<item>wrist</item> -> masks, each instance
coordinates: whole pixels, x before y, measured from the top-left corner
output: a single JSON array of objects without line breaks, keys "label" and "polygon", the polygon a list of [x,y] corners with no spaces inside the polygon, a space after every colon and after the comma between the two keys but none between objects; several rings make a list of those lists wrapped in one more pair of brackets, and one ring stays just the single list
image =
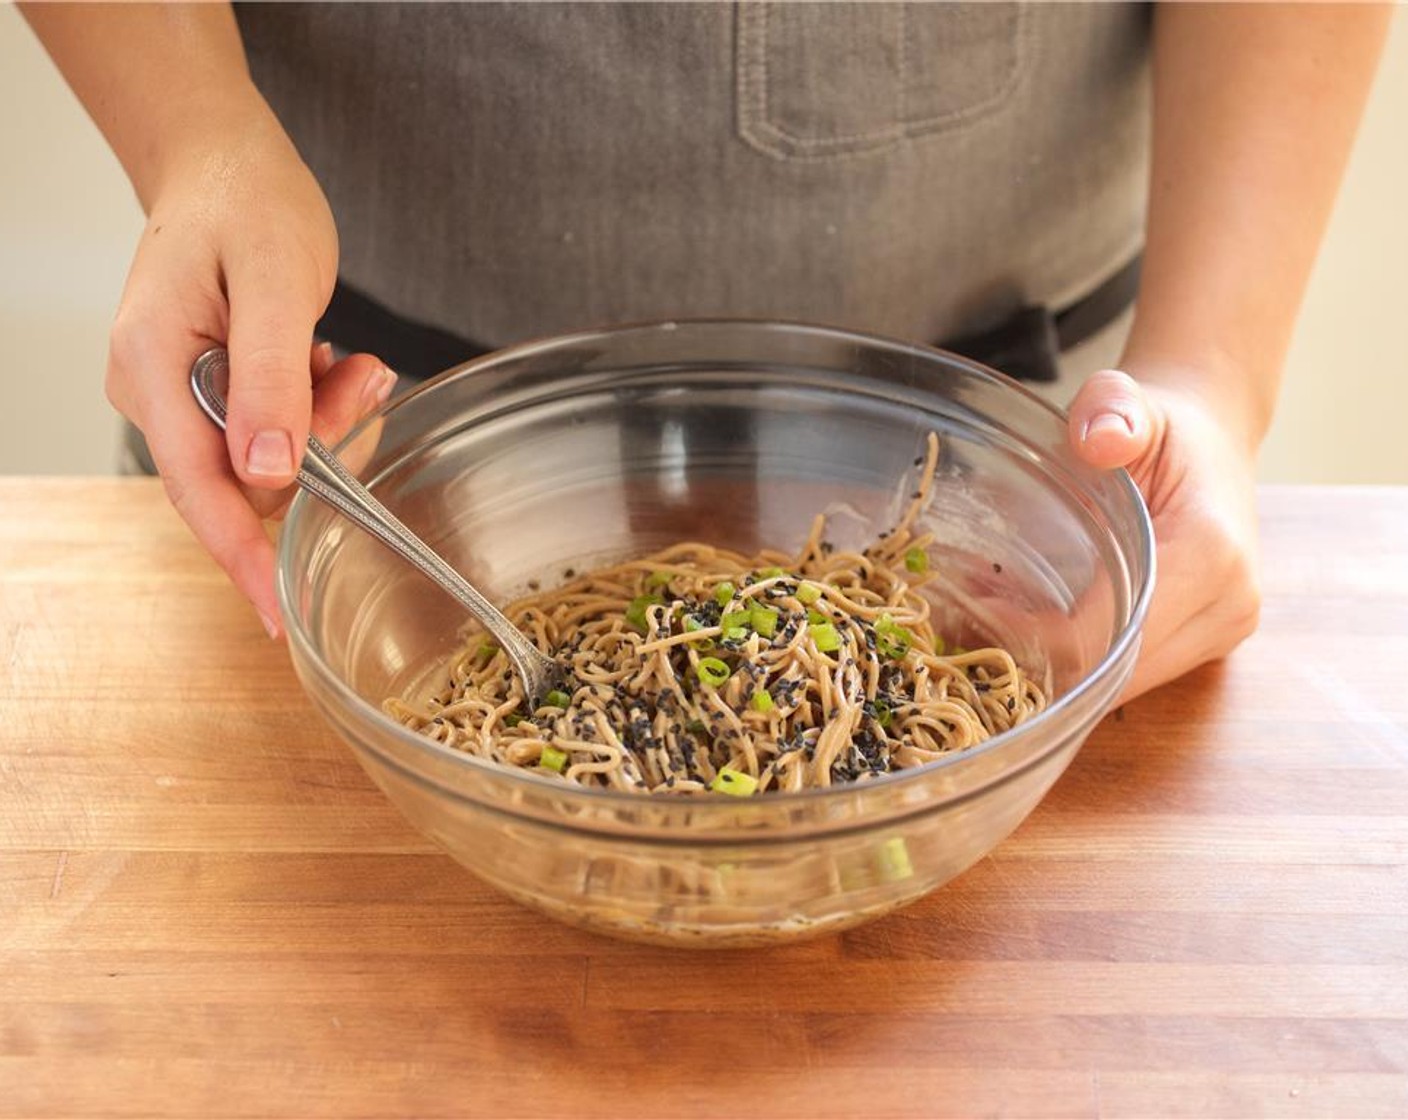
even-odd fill
[{"label": "wrist", "polygon": [[250,81],[244,79],[190,90],[145,127],[140,143],[130,152],[119,152],[144,211],[150,215],[161,197],[192,178],[214,175],[229,180],[243,168],[255,166],[272,151],[292,152],[292,145],[266,102]]}]

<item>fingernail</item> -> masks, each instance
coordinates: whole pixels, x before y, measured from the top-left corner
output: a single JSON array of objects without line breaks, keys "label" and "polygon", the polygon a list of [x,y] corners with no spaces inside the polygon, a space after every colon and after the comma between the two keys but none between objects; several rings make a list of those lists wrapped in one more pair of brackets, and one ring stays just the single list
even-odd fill
[{"label": "fingernail", "polygon": [[333,348],[330,342],[324,341],[317,344],[316,349],[320,365],[324,367],[330,366],[333,362]]},{"label": "fingernail", "polygon": [[1133,423],[1126,417],[1121,414],[1113,412],[1103,412],[1098,414],[1086,423],[1082,431],[1082,443],[1096,435],[1108,433],[1126,435],[1134,435]]},{"label": "fingernail", "polygon": [[364,386],[362,397],[362,413],[365,414],[379,407],[389,399],[397,380],[395,373],[386,367],[380,367],[369,376]]},{"label": "fingernail", "polygon": [[270,477],[284,477],[293,473],[294,467],[291,435],[285,430],[264,430],[258,432],[251,438],[247,453],[246,470],[251,475]]},{"label": "fingernail", "polygon": [[279,636],[279,629],[275,621],[262,611],[258,611],[259,616],[270,638],[276,640]]}]

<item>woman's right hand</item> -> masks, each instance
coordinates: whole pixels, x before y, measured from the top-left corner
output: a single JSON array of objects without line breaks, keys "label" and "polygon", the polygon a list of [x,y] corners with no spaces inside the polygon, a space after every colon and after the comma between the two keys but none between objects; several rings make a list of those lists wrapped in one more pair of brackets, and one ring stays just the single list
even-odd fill
[{"label": "woman's right hand", "polygon": [[[110,402],[142,430],[173,506],[258,611],[272,637],[280,632],[274,586],[274,549],[261,521],[280,512],[288,499],[310,428],[330,444],[387,398],[396,378],[376,357],[358,354],[333,364],[329,347],[313,345],[314,326],[328,303],[336,277],[338,249],[333,217],[321,189],[270,111],[261,102],[231,110],[226,120],[207,121],[201,139],[164,161],[148,197],[148,217],[113,326],[106,385]],[[229,417],[224,437],[198,408],[188,385],[193,359],[213,345],[226,345],[230,360]]]}]

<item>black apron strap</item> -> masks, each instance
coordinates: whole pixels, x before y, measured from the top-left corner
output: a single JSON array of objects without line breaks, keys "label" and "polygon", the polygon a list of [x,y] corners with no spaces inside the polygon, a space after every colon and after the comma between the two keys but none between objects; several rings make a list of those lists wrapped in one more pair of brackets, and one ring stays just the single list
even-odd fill
[{"label": "black apron strap", "polygon": [[[1056,313],[1043,306],[1023,306],[992,330],[939,342],[940,347],[973,359],[1021,380],[1051,382],[1059,375],[1059,354],[1087,339],[1109,324],[1133,302],[1138,288],[1141,257],[1136,258],[1078,302]],[[329,340],[346,352],[367,351],[377,354],[402,376],[422,380],[487,352],[492,348],[442,329],[402,317],[340,280],[327,310],[317,326],[318,336]]]},{"label": "black apron strap", "polygon": [[1059,377],[1059,355],[1093,336],[1112,322],[1132,304],[1137,296],[1142,256],[1137,257],[1083,298],[1056,314],[1040,305],[1022,307],[993,329],[941,343],[943,348],[971,358],[1020,380],[1051,383]]}]

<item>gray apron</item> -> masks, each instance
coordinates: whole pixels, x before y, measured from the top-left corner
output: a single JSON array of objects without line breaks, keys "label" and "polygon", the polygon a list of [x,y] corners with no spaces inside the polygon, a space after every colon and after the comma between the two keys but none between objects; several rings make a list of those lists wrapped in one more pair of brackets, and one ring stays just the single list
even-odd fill
[{"label": "gray apron", "polygon": [[815,321],[928,342],[985,331],[1025,305],[1065,308],[1133,259],[1141,243],[1147,155],[1147,9],[1134,4],[524,4],[238,5],[253,75],[329,195],[341,233],[343,283],[394,314],[491,348],[539,335],[627,321],[702,316],[775,317]]},{"label": "gray apron", "polygon": [[[319,332],[347,349],[371,349],[411,376],[426,376],[487,350],[532,337],[614,323],[684,317],[769,317],[820,322],[946,345],[1013,374],[1046,381],[1057,376],[1056,354],[1101,330],[1134,298],[1148,159],[1148,8],[1131,4],[743,3],[641,4],[236,4],[253,76],[328,194],[343,246],[338,289]],[[139,432],[128,430],[127,468],[154,470]]]}]

